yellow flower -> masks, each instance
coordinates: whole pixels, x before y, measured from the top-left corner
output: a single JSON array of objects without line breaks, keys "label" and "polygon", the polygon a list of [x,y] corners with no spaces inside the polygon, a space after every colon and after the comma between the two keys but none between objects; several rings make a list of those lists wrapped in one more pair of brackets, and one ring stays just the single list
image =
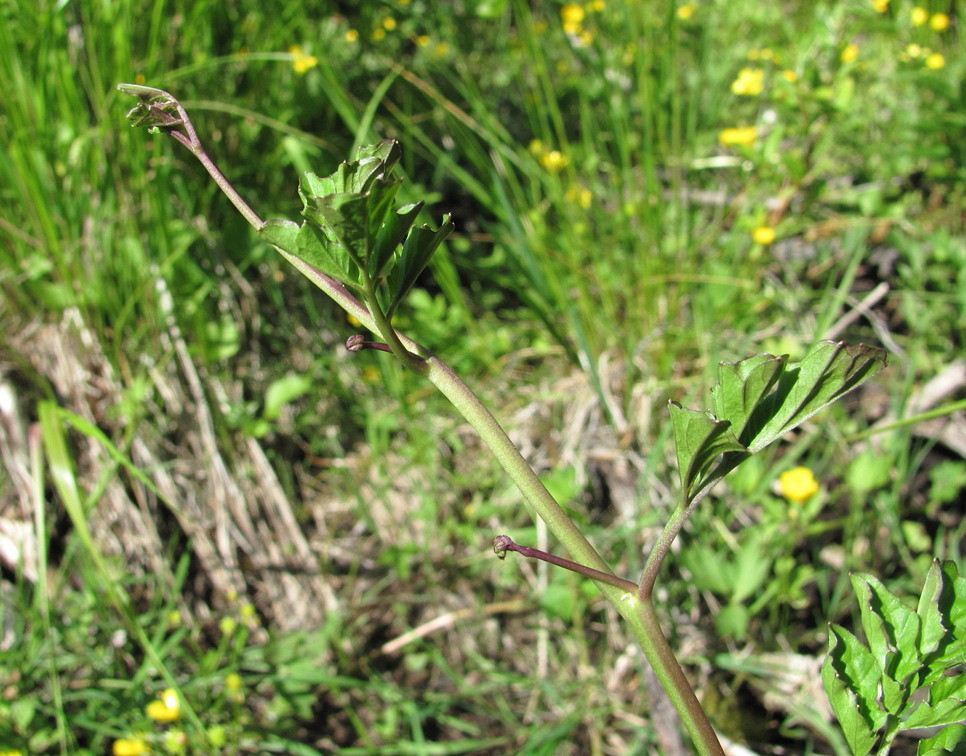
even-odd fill
[{"label": "yellow flower", "polygon": [[913,25],[920,26],[926,23],[929,17],[928,11],[924,8],[916,6],[911,10],[911,20]]},{"label": "yellow flower", "polygon": [[358,41],[359,37],[359,33],[356,29],[350,28],[345,33],[344,37],[346,41],[350,43],[354,43]]},{"label": "yellow flower", "polygon": [[544,145],[542,141],[538,139],[532,139],[528,146],[528,150],[531,154],[535,156],[539,156],[545,152]]},{"label": "yellow flower", "polygon": [[795,83],[798,79],[797,73],[793,70],[789,69],[782,70],[781,76],[790,83]]},{"label": "yellow flower", "polygon": [[755,243],[762,245],[768,245],[774,242],[776,235],[774,228],[762,225],[754,229],[752,233],[752,237]]},{"label": "yellow flower", "polygon": [[950,23],[949,17],[944,13],[936,13],[931,17],[929,22],[932,29],[937,32],[941,32],[947,29]]},{"label": "yellow flower", "polygon": [[382,24],[383,28],[387,31],[392,31],[396,29],[397,25],[396,20],[392,17],[387,17],[383,19]]},{"label": "yellow flower", "polygon": [[121,738],[114,741],[112,748],[112,752],[113,756],[143,756],[150,753],[150,749],[144,740],[140,738]]},{"label": "yellow flower", "polygon": [[885,13],[888,9],[889,4],[889,0],[871,0],[871,3],[874,10],[879,13]]},{"label": "yellow flower", "polygon": [[736,128],[727,128],[721,131],[718,136],[719,143],[724,146],[751,146],[757,138],[757,129],[754,127],[740,127]]},{"label": "yellow flower", "polygon": [[927,57],[924,64],[929,68],[934,70],[942,68],[945,64],[945,57],[940,53],[933,53]]},{"label": "yellow flower", "polygon": [[540,162],[543,167],[551,173],[555,173],[560,171],[569,163],[569,159],[559,150],[551,150],[540,156]]},{"label": "yellow flower", "polygon": [[386,33],[385,29],[381,27],[378,27],[372,31],[371,37],[373,41],[377,42],[381,42],[386,37]]},{"label": "yellow flower", "polygon": [[570,3],[563,6],[560,11],[560,14],[564,30],[568,33],[576,34],[580,32],[582,23],[585,17],[585,11],[581,6],[575,3]]},{"label": "yellow flower", "polygon": [[906,49],[906,53],[909,57],[913,58],[917,58],[923,54],[922,48],[918,44],[914,43],[910,43]]},{"label": "yellow flower", "polygon": [[735,95],[750,96],[758,95],[762,92],[763,86],[764,70],[756,68],[743,68],[739,72],[737,77],[731,85],[731,90]]},{"label": "yellow flower", "polygon": [[686,21],[691,19],[695,10],[694,6],[690,4],[686,4],[677,8],[676,15],[679,20]]},{"label": "yellow flower", "polygon": [[795,503],[803,503],[819,491],[819,485],[812,471],[806,467],[797,467],[782,473],[779,477],[779,492],[789,501]]},{"label": "yellow flower", "polygon": [[295,45],[290,47],[288,52],[292,57],[292,64],[294,72],[300,75],[305,73],[319,63],[316,57],[306,54],[300,46]]},{"label": "yellow flower", "polygon": [[229,673],[225,678],[224,684],[225,690],[232,699],[239,700],[243,700],[243,681],[241,676],[236,673]]},{"label": "yellow flower", "polygon": [[415,41],[418,47],[426,47],[430,44],[431,40],[430,36],[424,34],[416,37]]},{"label": "yellow flower", "polygon": [[593,12],[601,12],[605,9],[606,5],[605,0],[593,0],[585,6],[588,11]]},{"label": "yellow flower", "polygon": [[846,45],[841,52],[840,57],[841,62],[846,63],[852,63],[857,59],[859,50],[858,45],[851,43]]},{"label": "yellow flower", "polygon": [[565,195],[565,200],[577,205],[583,209],[589,209],[592,201],[592,194],[589,189],[582,187],[571,187]]},{"label": "yellow flower", "polygon": [[146,713],[149,718],[158,722],[173,722],[180,718],[180,701],[176,692],[172,689],[167,689],[163,693],[160,699],[149,703],[146,708]]},{"label": "yellow flower", "polygon": [[435,47],[435,53],[440,56],[446,55],[449,51],[448,43],[444,41],[440,41]]}]

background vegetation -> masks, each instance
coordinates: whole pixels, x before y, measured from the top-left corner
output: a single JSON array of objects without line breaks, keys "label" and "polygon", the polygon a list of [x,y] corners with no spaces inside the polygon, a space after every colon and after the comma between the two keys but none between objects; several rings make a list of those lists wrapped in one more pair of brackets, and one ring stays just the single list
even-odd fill
[{"label": "background vegetation", "polygon": [[[966,278],[962,4],[929,0],[756,3],[750,1],[530,3],[520,0],[342,3],[99,0],[31,3],[7,0],[0,25],[0,288],[0,562],[0,746],[14,752],[650,753],[675,741],[641,659],[593,588],[572,575],[494,559],[488,544],[501,531],[534,546],[547,540],[471,433],[429,388],[381,354],[347,354],[341,346],[354,326],[255,236],[183,149],[127,127],[118,80],[171,90],[186,106],[212,156],[263,217],[297,217],[299,171],[329,172],[360,143],[400,139],[411,198],[433,197],[427,220],[452,212],[458,229],[398,319],[401,329],[436,350],[478,390],[610,563],[632,578],[667,512],[675,479],[665,406],[669,398],[704,408],[717,363],[761,352],[801,354],[820,337],[882,344],[892,353],[885,377],[740,470],[691,520],[661,588],[668,629],[720,732],[759,751],[838,752],[843,746],[817,688],[829,621],[853,625],[849,570],[871,570],[898,594],[914,597],[933,556],[962,561]],[[801,465],[813,471],[820,490],[803,501],[778,483],[780,473]],[[867,436],[863,431],[938,408],[940,417]]]}]

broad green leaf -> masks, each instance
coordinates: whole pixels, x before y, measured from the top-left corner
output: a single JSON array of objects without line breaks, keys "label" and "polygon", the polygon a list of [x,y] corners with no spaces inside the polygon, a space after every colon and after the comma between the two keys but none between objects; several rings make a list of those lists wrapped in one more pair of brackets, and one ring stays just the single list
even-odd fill
[{"label": "broad green leaf", "polygon": [[358,292],[360,285],[360,278],[358,269],[338,243],[327,237],[322,231],[307,221],[300,225],[288,220],[278,219],[270,219],[259,229],[259,234],[265,241],[302,260],[323,273],[344,283]]},{"label": "broad green leaf", "polygon": [[854,754],[872,754],[877,741],[877,733],[885,723],[887,716],[877,705],[876,697],[879,678],[879,667],[869,651],[848,631],[836,625],[830,625],[830,651],[822,667],[821,674],[827,696],[849,746]]},{"label": "broad green leaf", "polygon": [[[919,616],[900,601],[874,576],[865,574],[851,575],[852,584],[858,598],[862,626],[871,651],[886,675],[901,684],[922,665],[918,651],[920,628]],[[886,702],[887,710],[894,712],[893,702]]]},{"label": "broad green leaf", "polygon": [[391,213],[376,236],[370,258],[370,275],[374,278],[379,278],[398,246],[402,243],[423,206],[422,202],[407,205]]},{"label": "broad green leaf", "polygon": [[941,754],[960,751],[963,743],[966,743],[966,725],[954,724],[944,728],[936,735],[920,742],[917,752],[917,756],[937,756]]},{"label": "broad green leaf", "polygon": [[712,389],[715,412],[718,418],[730,421],[733,432],[738,439],[747,445],[748,440],[742,437],[750,418],[755,409],[773,387],[787,365],[788,355],[777,357],[765,354],[756,356],[734,363],[721,363],[719,367],[719,382]]},{"label": "broad green leaf", "polygon": [[297,238],[300,229],[299,224],[288,220],[280,219],[270,219],[257,231],[263,240],[294,255],[298,256],[298,247]]},{"label": "broad green leaf", "polygon": [[446,214],[439,229],[434,231],[426,225],[413,228],[404,242],[401,253],[389,279],[389,287],[392,299],[386,313],[390,318],[425,268],[439,244],[451,233],[455,226],[450,220],[450,216]]},{"label": "broad green leaf", "polygon": [[[672,400],[669,406],[674,434],[680,480],[684,492],[689,502],[710,478],[708,474],[721,454],[732,453],[738,456],[746,454],[746,448],[738,442],[731,430],[729,422],[718,420],[710,413],[685,409]],[[722,468],[720,464],[715,472]]]},{"label": "broad green leaf", "polygon": [[359,291],[361,286],[361,278],[359,269],[340,244],[327,236],[322,229],[311,222],[306,220],[302,225],[296,237],[297,248],[295,255],[324,273]]},{"label": "broad green leaf", "polygon": [[946,631],[940,640],[936,651],[928,660],[930,680],[950,666],[966,663],[966,579],[960,576],[955,562],[944,561],[939,564],[943,583],[938,603],[938,608],[942,617],[942,624]]},{"label": "broad green leaf", "polygon": [[921,702],[909,718],[902,722],[902,729],[908,729],[949,725],[954,724],[966,719],[966,702],[962,697],[964,692],[962,683],[958,692],[958,697],[949,696],[936,701]]},{"label": "broad green leaf", "polygon": [[343,193],[335,193],[323,197],[315,198],[313,207],[307,208],[303,213],[311,222],[317,224],[329,238],[334,238],[358,267],[363,266],[370,250],[369,221],[369,194]]},{"label": "broad green leaf", "polygon": [[[848,345],[843,342],[821,341],[796,367],[783,372],[769,394],[761,400],[746,419],[742,435],[751,454],[759,451],[785,433],[801,424],[822,409],[876,374],[884,368],[886,363],[884,350],[864,345]],[[761,384],[764,377],[761,372],[753,372],[755,385]],[[732,419],[723,415],[722,420]]]},{"label": "broad green leaf", "polygon": [[944,587],[943,575],[938,560],[935,560],[927,573],[920,596],[917,609],[922,625],[919,650],[924,655],[931,653],[937,649],[940,642],[946,633],[939,607],[939,603]]},{"label": "broad green leaf", "polygon": [[379,143],[360,147],[356,152],[354,159],[359,162],[369,159],[374,158],[380,161],[384,164],[384,171],[387,174],[396,166],[401,158],[402,150],[397,140],[385,140]]},{"label": "broad green leaf", "polygon": [[[382,229],[395,213],[393,213],[395,196],[401,184],[401,180],[388,180],[380,179],[373,182],[368,192],[369,234],[370,241],[368,249],[370,255]],[[373,262],[369,260],[370,268]]]}]

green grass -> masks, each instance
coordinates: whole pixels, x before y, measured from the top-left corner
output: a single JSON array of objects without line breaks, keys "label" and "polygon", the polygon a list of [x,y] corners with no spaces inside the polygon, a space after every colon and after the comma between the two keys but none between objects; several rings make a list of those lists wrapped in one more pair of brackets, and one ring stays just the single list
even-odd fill
[{"label": "green grass", "polygon": [[[380,355],[345,353],[352,325],[254,236],[189,156],[168,139],[129,129],[115,83],[133,80],[170,90],[185,104],[218,165],[263,216],[297,217],[299,171],[328,172],[357,145],[392,136],[403,143],[407,197],[434,197],[427,220],[452,212],[458,230],[398,319],[402,329],[438,351],[471,383],[561,492],[601,553],[625,576],[634,576],[673,499],[666,399],[704,407],[717,362],[765,351],[798,355],[823,335],[887,345],[893,368],[869,390],[821,416],[728,483],[696,512],[662,581],[668,631],[729,737],[825,754],[835,748],[828,727],[764,712],[757,694],[774,681],[724,658],[730,652],[824,654],[827,621],[848,622],[854,606],[846,573],[868,569],[911,598],[934,555],[961,561],[963,458],[931,425],[904,427],[857,443],[849,440],[876,421],[919,413],[918,392],[963,353],[966,323],[966,239],[960,214],[964,192],[961,4],[928,6],[954,18],[945,32],[911,24],[912,3],[894,1],[882,15],[865,2],[796,3],[780,11],[752,3],[696,3],[689,19],[667,2],[589,4],[579,31],[566,35],[557,6],[507,2],[367,4],[349,17],[293,2],[8,4],[0,30],[1,151],[0,156],[0,380],[13,394],[25,425],[4,424],[2,513],[27,561],[3,561],[0,679],[0,747],[28,753],[107,753],[116,739],[142,732],[158,752],[176,752],[183,731],[189,752],[652,753],[659,739],[637,661],[617,620],[579,580],[491,557],[489,540],[503,530],[534,546],[544,535],[521,510],[519,497],[438,395]],[[801,463],[823,484],[816,499],[798,510],[775,492],[778,473]],[[172,686],[185,702],[180,722],[162,727],[146,717],[145,706]],[[452,612],[453,621],[391,654],[380,650],[391,639]],[[763,92],[739,97],[729,87],[743,67],[762,69]],[[722,147],[721,129],[757,125],[754,145]],[[879,282],[889,287],[867,314],[836,327]],[[304,73],[293,70],[292,45],[317,59]],[[775,228],[774,244],[753,242],[758,226]],[[942,68],[927,68],[925,47],[946,57]]]}]

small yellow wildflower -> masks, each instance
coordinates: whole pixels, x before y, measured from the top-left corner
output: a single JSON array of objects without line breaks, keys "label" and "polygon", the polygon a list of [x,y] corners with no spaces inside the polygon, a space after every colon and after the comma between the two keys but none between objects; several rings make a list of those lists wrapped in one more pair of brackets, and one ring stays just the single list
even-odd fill
[{"label": "small yellow wildflower", "polygon": [[944,13],[935,13],[930,19],[929,24],[932,29],[937,32],[941,32],[947,29],[950,23],[949,17]]},{"label": "small yellow wildflower", "polygon": [[840,59],[842,63],[852,63],[857,59],[859,50],[858,45],[851,43],[844,47],[840,55]]},{"label": "small yellow wildflower", "polygon": [[344,37],[347,42],[352,43],[356,43],[359,38],[359,32],[353,28],[349,28],[345,33]]},{"label": "small yellow wildflower", "polygon": [[112,752],[113,756],[143,756],[151,752],[146,742],[140,738],[121,738],[114,741],[112,748]]},{"label": "small yellow wildflower", "polygon": [[245,602],[239,609],[239,614],[241,618],[247,622],[252,621],[256,619],[256,612],[255,608],[252,604]]},{"label": "small yellow wildflower", "polygon": [[237,622],[234,618],[225,616],[219,622],[219,629],[222,635],[229,636],[233,634],[237,628]]},{"label": "small yellow wildflower", "polygon": [[243,686],[243,682],[241,676],[236,673],[229,673],[225,678],[225,689],[231,693],[236,693],[240,692]]},{"label": "small yellow wildflower", "polygon": [[781,76],[789,83],[793,83],[797,82],[798,78],[797,74],[794,70],[786,69],[781,72]]},{"label": "small yellow wildflower", "polygon": [[176,609],[169,611],[166,618],[168,627],[173,628],[180,627],[182,623],[183,619],[181,612]]},{"label": "small yellow wildflower", "polygon": [[676,15],[679,20],[683,21],[687,21],[691,19],[695,10],[694,6],[690,4],[685,4],[677,8]]},{"label": "small yellow wildflower", "polygon": [[767,61],[776,61],[776,56],[773,50],[769,48],[764,48],[760,50],[760,59]]},{"label": "small yellow wildflower", "polygon": [[929,17],[928,11],[924,8],[917,6],[912,9],[911,14],[911,21],[913,25],[920,26],[926,23]]},{"label": "small yellow wildflower", "polygon": [[819,485],[812,471],[806,467],[797,467],[782,473],[779,477],[779,492],[789,501],[795,503],[803,503],[819,491]]},{"label": "small yellow wildflower", "polygon": [[551,173],[555,173],[560,171],[569,163],[569,159],[559,150],[551,150],[540,156],[540,162],[543,167]]},{"label": "small yellow wildflower", "polygon": [[226,692],[231,699],[239,702],[244,700],[243,683],[241,676],[236,673],[229,673],[225,678],[224,684]]},{"label": "small yellow wildflower", "polygon": [[570,3],[565,5],[561,8],[560,13],[564,31],[571,34],[578,34],[581,30],[582,23],[585,17],[585,11],[581,6],[575,3]]},{"label": "small yellow wildflower", "polygon": [[172,689],[167,689],[163,693],[160,699],[150,702],[146,708],[146,713],[149,718],[158,722],[173,722],[180,718],[181,708],[180,701],[176,692]]},{"label": "small yellow wildflower", "polygon": [[921,46],[915,43],[910,43],[907,47],[905,52],[908,56],[912,58],[916,58],[920,57],[923,53]]},{"label": "small yellow wildflower", "polygon": [[585,29],[581,31],[577,39],[580,47],[588,47],[592,43],[594,36],[592,31]]},{"label": "small yellow wildflower", "polygon": [[606,5],[605,0],[592,0],[592,2],[586,4],[585,8],[591,12],[601,12],[605,9]]},{"label": "small yellow wildflower", "polygon": [[545,152],[544,143],[539,139],[532,139],[528,146],[528,152],[535,156],[539,156]]},{"label": "small yellow wildflower", "polygon": [[375,42],[380,42],[385,39],[386,35],[385,29],[381,27],[377,27],[372,31],[371,35],[371,39]]},{"label": "small yellow wildflower", "polygon": [[589,209],[592,201],[592,194],[590,190],[584,187],[572,187],[565,195],[565,200],[579,206],[583,209]]},{"label": "small yellow wildflower", "polygon": [[719,132],[718,139],[719,143],[724,146],[742,146],[747,147],[752,145],[757,138],[757,130],[754,126],[747,127],[727,128]]},{"label": "small yellow wildflower", "polygon": [[774,242],[776,235],[774,228],[763,225],[754,229],[752,236],[755,243],[762,245],[768,245]]},{"label": "small yellow wildflower", "polygon": [[288,52],[292,57],[292,66],[296,74],[302,75],[318,64],[318,60],[315,56],[307,55],[300,46],[295,45],[290,47]]},{"label": "small yellow wildflower", "polygon": [[743,68],[739,72],[737,77],[731,85],[731,90],[734,94],[742,96],[754,96],[760,94],[763,89],[764,70],[756,68]]},{"label": "small yellow wildflower", "polygon": [[383,19],[382,24],[383,28],[387,31],[392,31],[396,29],[397,25],[396,20],[392,17],[387,17]]},{"label": "small yellow wildflower", "polygon": [[932,53],[925,59],[925,65],[929,68],[934,70],[942,68],[945,64],[945,57],[940,53]]},{"label": "small yellow wildflower", "polygon": [[446,55],[449,51],[449,47],[447,42],[443,41],[437,43],[434,49],[436,54],[440,56]]},{"label": "small yellow wildflower", "polygon": [[879,13],[884,13],[888,10],[889,4],[889,0],[871,0],[871,3],[874,10]]},{"label": "small yellow wildflower", "polygon": [[431,38],[427,35],[423,34],[424,35],[418,35],[415,40],[417,46],[423,48],[428,46],[431,42]]}]

